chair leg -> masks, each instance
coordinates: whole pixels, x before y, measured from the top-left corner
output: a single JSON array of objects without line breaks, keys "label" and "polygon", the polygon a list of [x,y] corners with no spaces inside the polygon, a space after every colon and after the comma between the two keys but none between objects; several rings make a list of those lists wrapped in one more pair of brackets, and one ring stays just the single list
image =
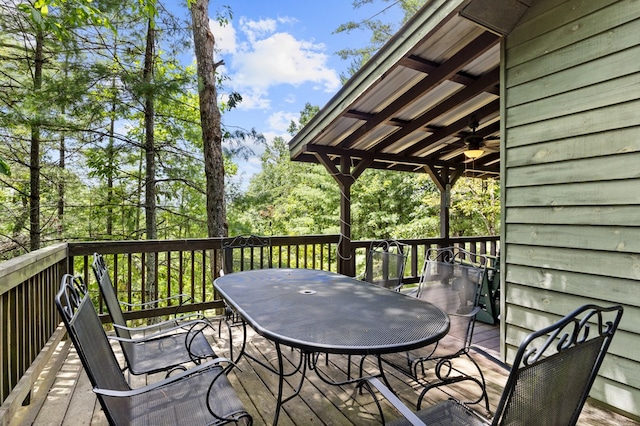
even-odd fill
[{"label": "chair leg", "polygon": [[[477,399],[466,402],[466,404],[478,404],[483,402],[487,413],[487,417],[491,415],[485,378],[479,365],[468,352],[467,347],[455,354],[440,358],[437,362],[434,370],[437,377],[438,381],[427,384],[423,389],[418,399],[417,407],[420,408],[422,401],[429,390],[446,386],[465,381],[469,381],[475,383],[480,388],[480,395]],[[453,365],[454,361],[462,356],[466,356],[475,367],[478,372],[479,378],[466,374],[459,370]],[[460,375],[451,375],[455,371]]]}]

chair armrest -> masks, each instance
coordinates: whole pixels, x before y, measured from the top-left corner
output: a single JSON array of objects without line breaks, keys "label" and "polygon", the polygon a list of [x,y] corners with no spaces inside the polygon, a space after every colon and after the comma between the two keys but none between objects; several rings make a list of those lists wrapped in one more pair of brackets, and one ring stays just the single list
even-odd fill
[{"label": "chair armrest", "polygon": [[143,387],[138,388],[125,391],[117,390],[105,389],[94,387],[93,391],[97,394],[113,397],[130,397],[142,394],[166,385],[176,382],[194,374],[198,374],[203,371],[213,368],[221,368],[221,374],[225,371],[220,364],[223,362],[227,362],[233,364],[233,362],[227,358],[220,357],[172,375],[160,381],[149,384]]},{"label": "chair armrest", "polygon": [[[175,316],[174,319],[166,321],[167,322],[175,321],[176,322],[184,321],[185,322],[190,322],[196,320],[203,320],[208,322],[208,320],[203,314],[196,312],[192,313],[186,314],[185,315]],[[194,319],[189,319],[191,318],[196,318]]]},{"label": "chair armrest", "polygon": [[[151,334],[136,338],[125,338],[114,336],[108,336],[109,339],[126,342],[136,343],[140,343],[157,339],[177,331],[182,331],[186,333],[192,332],[197,325],[202,325],[203,329],[196,331],[200,333],[207,327],[212,327],[211,323],[207,320],[196,319],[183,324],[174,326]],[[122,329],[136,332],[140,332],[143,328],[132,328],[115,324],[113,324],[114,328]],[[153,327],[153,325],[144,327],[148,329]]]},{"label": "chair armrest", "polygon": [[180,302],[180,305],[187,301],[191,300],[191,296],[184,294],[178,294],[172,296],[158,299],[150,301],[139,303],[130,303],[122,301],[119,301],[120,304],[129,307],[143,307],[170,300],[181,298],[186,300]]},{"label": "chair armrest", "polygon": [[[185,315],[153,324],[134,327],[130,327],[125,325],[113,324],[114,328],[117,328],[121,330],[126,330],[133,333],[139,333],[158,328],[167,324],[173,324],[169,327],[157,333],[162,334],[168,332],[172,332],[179,328],[189,327],[193,323],[199,321],[203,321],[210,323],[208,319],[199,313],[192,313],[194,314]],[[196,317],[193,319],[188,319],[192,317]]]},{"label": "chair armrest", "polygon": [[368,383],[375,387],[408,421],[415,426],[426,426],[426,424],[410,409],[388,388],[377,378],[371,377],[366,379]]},{"label": "chair armrest", "polygon": [[484,350],[476,346],[471,345],[473,346],[469,346],[469,349],[481,355],[507,372],[511,372],[511,366],[510,366]]},{"label": "chair armrest", "polygon": [[462,317],[472,317],[476,316],[478,312],[482,309],[480,306],[475,306],[470,312],[463,314],[462,314],[450,312],[447,314],[451,316]]}]

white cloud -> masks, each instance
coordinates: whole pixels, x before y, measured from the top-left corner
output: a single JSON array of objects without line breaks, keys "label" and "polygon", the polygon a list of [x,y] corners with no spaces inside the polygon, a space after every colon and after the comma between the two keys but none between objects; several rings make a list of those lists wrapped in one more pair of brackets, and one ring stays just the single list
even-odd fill
[{"label": "white cloud", "polygon": [[268,110],[271,106],[271,101],[268,97],[267,91],[262,88],[252,87],[244,89],[239,90],[243,99],[237,108],[247,110]]},{"label": "white cloud", "polygon": [[268,87],[272,85],[283,84],[289,84],[296,86],[307,82],[322,83],[327,91],[333,91],[338,88],[339,80],[335,71],[326,67],[327,55],[321,52],[325,45],[296,40],[292,35],[285,33],[276,33],[267,38],[255,42],[252,46],[252,50],[237,54],[234,59],[233,68],[237,70],[238,82],[243,85]]},{"label": "white cloud", "polygon": [[215,48],[218,54],[233,54],[237,48],[237,40],[236,31],[231,22],[226,25],[221,25],[218,21],[210,19],[209,21],[210,29],[214,35],[215,43]]},{"label": "white cloud", "polygon": [[277,25],[277,21],[273,19],[264,19],[256,21],[247,19],[246,17],[240,17],[240,23],[241,31],[246,35],[250,44],[254,44],[257,40],[268,35],[276,31]]},{"label": "white cloud", "polygon": [[[230,78],[230,86],[242,95],[243,101],[238,107],[243,110],[268,108],[271,104],[269,100],[269,90],[275,86],[288,85],[295,87],[310,83],[313,89],[333,93],[341,86],[338,73],[327,66],[328,58],[325,44],[296,39],[291,33],[277,32],[279,24],[291,25],[297,23],[295,19],[287,17],[280,17],[273,19],[252,20],[242,17],[239,22],[241,26],[237,32],[231,24],[223,27],[212,21],[212,28],[220,51],[229,55],[225,58],[226,70]],[[238,41],[238,31],[247,37],[245,41]]]},{"label": "white cloud", "polygon": [[[295,122],[299,117],[295,113],[280,111],[275,113],[268,117],[267,122],[270,128],[276,132],[280,132],[282,133],[286,132],[292,120]],[[281,135],[274,135],[277,136],[283,136]]]},{"label": "white cloud", "polygon": [[297,19],[292,17],[284,16],[286,17],[278,17],[277,19],[278,23],[287,24],[291,25],[301,22]]}]

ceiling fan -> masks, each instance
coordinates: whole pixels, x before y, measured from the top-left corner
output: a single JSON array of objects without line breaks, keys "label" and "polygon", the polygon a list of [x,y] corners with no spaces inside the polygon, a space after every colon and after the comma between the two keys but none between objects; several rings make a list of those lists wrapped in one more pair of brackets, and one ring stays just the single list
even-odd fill
[{"label": "ceiling fan", "polygon": [[485,154],[485,152],[499,152],[499,136],[490,136],[484,137],[476,134],[476,130],[479,126],[479,123],[473,115],[469,121],[469,127],[471,130],[471,134],[463,138],[465,149],[463,152],[466,157],[473,160],[478,158]]}]

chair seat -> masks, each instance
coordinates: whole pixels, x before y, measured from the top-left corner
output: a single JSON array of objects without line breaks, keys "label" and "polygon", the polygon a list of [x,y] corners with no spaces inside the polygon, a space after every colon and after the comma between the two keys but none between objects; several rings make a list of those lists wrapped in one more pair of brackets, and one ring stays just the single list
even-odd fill
[{"label": "chair seat", "polygon": [[171,335],[164,335],[160,338],[156,339],[148,340],[138,343],[132,344],[130,353],[131,358],[128,366],[132,374],[147,374],[170,370],[190,360],[198,361],[204,358],[215,358],[216,356],[210,344],[203,333],[199,333],[194,336],[189,349],[185,344],[189,339],[186,333],[178,333]]},{"label": "chair seat", "polygon": [[[190,314],[183,316],[177,316],[177,310],[173,319],[146,326],[134,327],[128,327],[118,299],[116,290],[108,273],[106,264],[102,255],[94,252],[94,260],[92,267],[101,292],[115,327],[115,331],[123,351],[127,367],[132,374],[136,375],[157,373],[163,371],[169,373],[175,370],[181,370],[186,368],[183,364],[191,362],[199,363],[203,358],[216,358],[215,353],[202,331],[207,327],[211,327],[209,321],[203,318],[187,319],[194,315],[199,318],[199,314]],[[171,296],[160,300],[169,300],[175,297]],[[140,304],[146,306],[151,302],[147,301]],[[182,295],[177,297],[182,300]]]},{"label": "chair seat", "polygon": [[180,424],[197,425],[222,424],[226,422],[215,418],[207,408],[207,394],[211,382],[215,379],[214,388],[209,399],[212,411],[221,417],[232,418],[240,418],[240,424],[249,419],[239,416],[247,414],[225,375],[221,374],[222,368],[216,367],[200,374],[187,377],[183,380],[128,398],[121,398],[105,396],[106,399],[120,399],[117,405],[128,413],[118,413],[128,425],[176,425]]},{"label": "chair seat", "polygon": [[[456,426],[460,425],[479,426],[485,426],[491,423],[481,418],[463,405],[453,400],[447,400],[416,412],[416,415],[429,426]],[[396,426],[412,425],[406,418],[400,418],[386,424]]]}]

